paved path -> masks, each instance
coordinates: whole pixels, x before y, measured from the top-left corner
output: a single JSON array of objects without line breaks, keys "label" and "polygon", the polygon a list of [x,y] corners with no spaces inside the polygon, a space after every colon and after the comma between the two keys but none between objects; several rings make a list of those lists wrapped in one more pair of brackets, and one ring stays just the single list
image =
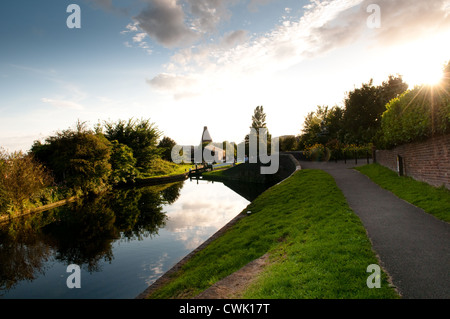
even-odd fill
[{"label": "paved path", "polygon": [[[405,299],[409,298],[420,299],[430,298],[437,299],[450,299],[450,224],[439,220],[433,216],[397,197],[390,192],[381,188],[364,175],[350,168],[356,166],[353,160],[346,163],[322,163],[300,162],[303,169],[311,168],[322,169],[333,176],[338,186],[342,191],[352,209],[360,218],[366,229],[375,251],[378,255],[383,267],[390,275],[393,283]],[[363,166],[366,161],[357,163]]]}]

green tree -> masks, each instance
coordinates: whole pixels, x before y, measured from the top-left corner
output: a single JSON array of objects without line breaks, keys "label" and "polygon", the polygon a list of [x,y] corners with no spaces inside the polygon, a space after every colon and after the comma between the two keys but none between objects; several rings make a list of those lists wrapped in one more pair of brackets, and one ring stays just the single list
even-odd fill
[{"label": "green tree", "polygon": [[122,144],[115,140],[111,142],[111,156],[110,160],[112,171],[110,178],[113,184],[117,184],[130,182],[134,182],[139,173],[135,166],[136,164],[136,159],[134,158],[132,149],[126,145]]},{"label": "green tree", "polygon": [[164,136],[160,141],[158,145],[158,147],[161,151],[161,158],[167,161],[172,161],[171,154],[173,148],[176,144],[176,142],[172,139],[170,137]]},{"label": "green tree", "polygon": [[79,191],[86,193],[92,192],[96,193],[108,188],[111,171],[110,157],[111,153],[110,144],[103,135],[95,133],[87,128],[85,123],[78,122],[75,129],[71,129],[65,130],[47,138],[44,143],[35,140],[30,152],[41,162],[51,169],[57,182],[62,183],[77,192]]},{"label": "green tree", "polygon": [[377,132],[380,128],[381,124],[381,115],[385,112],[387,103],[392,99],[404,92],[409,87],[403,81],[401,76],[395,77],[391,75],[388,79],[378,86],[374,86],[372,78],[368,83],[363,83],[361,87],[349,92],[345,102],[345,108],[343,117],[345,132],[344,142],[348,143],[365,144],[373,142]]},{"label": "green tree", "polygon": [[343,127],[343,109],[337,106],[330,108],[327,106],[317,106],[316,110],[307,114],[304,121],[302,132],[299,139],[299,144],[302,149],[315,144],[321,144],[325,145],[329,141],[335,139],[341,139]]},{"label": "green tree", "polygon": [[[256,132],[257,142],[258,140],[257,147],[257,154],[259,154],[259,142],[260,138],[259,133],[260,135],[260,129],[266,129],[267,131],[267,141],[263,141],[267,143],[267,149],[269,154],[270,152],[271,140],[271,136],[267,128],[266,119],[266,114],[264,110],[263,106],[257,106],[254,111],[254,113],[252,116],[252,123],[250,127],[250,129],[254,129]],[[250,134],[245,135],[245,144],[246,154],[249,155],[249,148]]]},{"label": "green tree", "polygon": [[257,106],[254,111],[254,113],[252,116],[252,121],[251,128],[253,128],[257,130],[260,128],[267,128],[266,121],[266,115],[264,111],[263,106]]},{"label": "green tree", "polygon": [[157,147],[158,141],[161,135],[161,133],[154,123],[151,123],[149,119],[143,120],[130,119],[129,121],[120,120],[116,122],[105,122],[105,136],[110,141],[116,140],[120,143],[129,146],[133,151],[133,155],[136,160],[136,167],[142,172],[150,171],[152,160],[160,157],[159,151]]},{"label": "green tree", "polygon": [[297,150],[298,146],[298,139],[297,137],[292,135],[293,136],[286,136],[280,137],[279,142],[280,151],[284,152],[289,151],[293,151]]}]

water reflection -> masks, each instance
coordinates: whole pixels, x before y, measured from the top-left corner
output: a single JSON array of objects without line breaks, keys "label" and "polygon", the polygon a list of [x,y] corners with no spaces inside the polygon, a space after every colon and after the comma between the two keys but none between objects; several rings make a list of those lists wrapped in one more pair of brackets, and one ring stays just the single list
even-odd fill
[{"label": "water reflection", "polygon": [[[199,183],[187,181],[166,185],[117,190],[99,197],[85,199],[50,211],[22,218],[0,226],[0,295],[13,298],[28,298],[32,296],[56,298],[74,297],[91,298],[131,298],[137,295],[169,268],[173,264],[199,245],[242,210],[249,202],[222,184],[203,181]],[[70,264],[80,265],[89,278],[88,284],[78,291],[69,293],[65,285],[64,267]],[[121,288],[119,282],[106,282],[103,277],[116,277],[123,276]],[[37,288],[30,296],[34,281],[36,287],[45,287],[46,293]],[[122,288],[130,291],[120,292]]]}]

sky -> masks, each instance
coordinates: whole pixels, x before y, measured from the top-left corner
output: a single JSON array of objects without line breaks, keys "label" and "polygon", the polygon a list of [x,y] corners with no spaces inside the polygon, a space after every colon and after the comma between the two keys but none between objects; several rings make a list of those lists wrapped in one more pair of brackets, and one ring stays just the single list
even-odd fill
[{"label": "sky", "polygon": [[[134,119],[150,119],[162,133],[182,145],[198,145],[205,125],[215,142],[228,141],[240,143],[248,133],[254,109],[262,104],[267,117],[267,126],[273,137],[300,134],[305,116],[319,105],[342,106],[347,93],[372,79],[378,85],[390,75],[401,75],[411,88],[416,85],[430,83],[439,78],[442,67],[450,58],[450,0],[311,0],[54,0],[2,0],[0,7],[0,146],[10,151],[21,150],[28,151],[35,140],[43,140],[59,131],[74,127],[78,119],[92,127],[99,122]],[[77,11],[67,10],[71,3],[79,6],[79,20],[73,15]],[[79,22],[79,28],[70,28],[68,21]]]}]

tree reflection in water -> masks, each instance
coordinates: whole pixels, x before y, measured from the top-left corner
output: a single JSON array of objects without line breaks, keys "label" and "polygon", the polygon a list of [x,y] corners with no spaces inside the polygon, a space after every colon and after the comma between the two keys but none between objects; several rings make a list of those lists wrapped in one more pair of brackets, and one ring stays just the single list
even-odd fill
[{"label": "tree reflection in water", "polygon": [[19,282],[25,280],[32,281],[40,274],[45,274],[44,264],[51,258],[66,264],[76,264],[90,272],[100,271],[100,260],[111,262],[113,258],[112,245],[116,240],[138,240],[158,234],[158,230],[166,225],[167,216],[164,211],[164,205],[171,204],[177,200],[184,182],[139,188],[117,190],[92,198],[87,198],[65,206],[45,212],[21,218],[0,226],[0,291],[6,291],[12,288]]}]

